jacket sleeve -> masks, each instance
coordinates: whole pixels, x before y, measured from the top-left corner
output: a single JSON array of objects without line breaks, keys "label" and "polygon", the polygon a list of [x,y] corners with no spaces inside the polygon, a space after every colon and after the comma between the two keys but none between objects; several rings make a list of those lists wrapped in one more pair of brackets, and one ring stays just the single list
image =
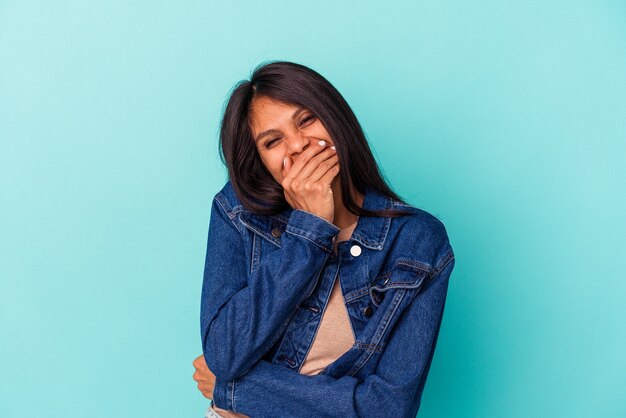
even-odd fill
[{"label": "jacket sleeve", "polygon": [[341,229],[319,216],[300,209],[292,211],[285,231],[281,236],[281,248],[263,256],[253,274],[249,272],[241,234],[228,215],[233,213],[227,212],[216,196],[212,203],[208,234],[201,302],[201,333],[204,357],[209,368],[219,379],[229,381],[241,376],[267,352],[283,332],[284,327],[299,303],[313,290],[320,272],[332,250],[332,239]]},{"label": "jacket sleeve", "polygon": [[224,383],[217,380],[214,392],[214,402],[218,407],[259,418],[279,416],[318,417],[340,417],[344,418],[361,417],[406,417],[414,418],[419,408],[426,379],[433,356],[443,314],[449,278],[454,265],[454,257],[448,262],[413,300],[403,313],[380,359],[376,372],[367,376],[362,380],[347,375],[337,379],[327,375],[302,375],[284,367],[261,360],[245,375],[233,381]]}]

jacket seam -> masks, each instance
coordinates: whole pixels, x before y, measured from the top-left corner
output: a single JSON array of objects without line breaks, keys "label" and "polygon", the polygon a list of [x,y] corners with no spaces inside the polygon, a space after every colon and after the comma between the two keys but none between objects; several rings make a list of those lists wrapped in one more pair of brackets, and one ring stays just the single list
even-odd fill
[{"label": "jacket seam", "polygon": [[455,258],[454,253],[450,250],[449,250],[444,257],[444,260],[440,263],[441,267],[437,268],[435,268],[435,270],[428,280],[430,280],[438,275],[441,271],[445,269],[448,264]]},{"label": "jacket seam", "polygon": [[253,274],[255,269],[255,262],[257,247],[257,239],[256,234],[253,234],[252,239],[252,249],[250,259],[250,274]]},{"label": "jacket seam", "polygon": [[367,351],[382,353],[384,350],[384,344],[369,344],[356,341],[353,345],[352,347],[355,349],[361,349]]},{"label": "jacket seam", "polygon": [[305,239],[311,242],[325,251],[329,253],[331,252],[331,250],[315,241],[303,235],[296,232],[301,231],[297,228],[290,228],[293,230],[286,229],[285,232]]},{"label": "jacket seam", "polygon": [[235,381],[237,380],[233,380],[231,384],[231,404],[233,412],[235,412]]},{"label": "jacket seam", "polygon": [[235,217],[236,213],[235,213],[231,210],[232,208],[226,197],[222,192],[218,192],[215,196],[215,200],[217,200],[220,205],[229,218],[232,219]]},{"label": "jacket seam", "polygon": [[218,194],[215,199],[218,205],[224,213],[229,219],[235,228],[240,234],[241,232],[235,221],[236,215],[237,217],[237,212],[235,212],[227,210],[222,202],[225,198],[221,193],[218,193]]}]

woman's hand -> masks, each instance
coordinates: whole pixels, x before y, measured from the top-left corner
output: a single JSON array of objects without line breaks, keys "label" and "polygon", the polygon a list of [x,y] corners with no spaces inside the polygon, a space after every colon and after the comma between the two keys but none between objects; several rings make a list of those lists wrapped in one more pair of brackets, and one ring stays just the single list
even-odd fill
[{"label": "woman's hand", "polygon": [[201,355],[194,359],[193,364],[196,370],[193,375],[193,378],[197,383],[198,388],[206,398],[213,400],[213,392],[215,384],[216,379],[214,374],[210,371],[206,363],[204,356]]},{"label": "woman's hand", "polygon": [[325,141],[313,141],[309,147],[294,159],[293,165],[290,158],[285,158],[283,169],[282,184],[287,202],[295,209],[302,209],[326,219],[332,223],[334,219],[334,200],[330,184],[339,172],[339,162],[335,149],[326,146]]}]

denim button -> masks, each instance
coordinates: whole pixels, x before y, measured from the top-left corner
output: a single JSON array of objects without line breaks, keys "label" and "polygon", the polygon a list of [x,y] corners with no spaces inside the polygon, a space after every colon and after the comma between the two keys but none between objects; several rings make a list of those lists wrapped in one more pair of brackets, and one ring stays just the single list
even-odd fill
[{"label": "denim button", "polygon": [[311,311],[315,313],[318,313],[320,309],[319,308],[315,306],[302,304],[300,307],[302,309],[306,309]]},{"label": "denim button", "polygon": [[290,364],[291,364],[293,360],[289,359],[285,354],[280,354],[277,359],[280,361],[289,363]]},{"label": "denim button", "polygon": [[272,229],[271,234],[275,237],[277,238],[281,236],[282,232],[278,227],[276,227]]},{"label": "denim button", "polygon": [[372,308],[369,306],[367,306],[364,310],[363,312],[366,317],[371,317],[373,312]]},{"label": "denim button", "polygon": [[359,245],[354,245],[350,248],[350,252],[352,256],[356,257],[360,255],[362,251]]},{"label": "denim button", "polygon": [[281,355],[277,358],[281,361],[284,361],[288,363],[292,368],[296,363],[295,361],[289,358],[284,355]]}]

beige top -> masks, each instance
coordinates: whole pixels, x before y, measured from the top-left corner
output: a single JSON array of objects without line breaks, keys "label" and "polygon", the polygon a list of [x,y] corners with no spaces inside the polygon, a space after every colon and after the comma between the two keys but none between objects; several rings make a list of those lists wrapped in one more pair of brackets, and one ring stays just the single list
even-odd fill
[{"label": "beige top", "polygon": [[[337,275],[327,304],[311,347],[300,369],[299,374],[312,375],[319,374],[326,366],[337,359],[351,348],[355,341],[354,335],[341,289],[339,275]],[[353,223],[340,231],[334,243],[333,250],[337,254],[337,243],[349,239],[358,221]],[[213,405],[212,409],[223,418],[248,418],[248,416],[219,408]]]},{"label": "beige top", "polygon": [[[355,339],[340,285],[339,275],[337,275],[327,304],[315,337],[311,347],[300,369],[300,374],[311,375],[318,374],[329,364],[336,360],[353,346]],[[338,242],[348,240],[357,222],[341,230],[334,244],[333,251],[337,253],[337,246]]]}]

